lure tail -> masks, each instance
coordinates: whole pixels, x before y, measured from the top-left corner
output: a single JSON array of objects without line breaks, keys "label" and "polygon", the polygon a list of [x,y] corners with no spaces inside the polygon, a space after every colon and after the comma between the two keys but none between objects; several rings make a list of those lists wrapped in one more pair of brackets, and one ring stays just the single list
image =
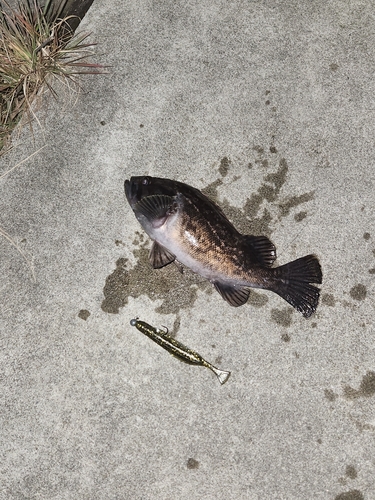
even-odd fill
[{"label": "lure tail", "polygon": [[210,369],[214,372],[217,377],[219,381],[222,385],[227,381],[231,373],[231,372],[218,369],[219,368],[213,367],[212,364]]},{"label": "lure tail", "polygon": [[319,301],[320,289],[311,284],[313,283],[322,284],[322,273],[320,264],[316,256],[312,255],[311,254],[274,269],[275,284],[272,290],[284,299],[307,318],[311,316],[315,311]]}]

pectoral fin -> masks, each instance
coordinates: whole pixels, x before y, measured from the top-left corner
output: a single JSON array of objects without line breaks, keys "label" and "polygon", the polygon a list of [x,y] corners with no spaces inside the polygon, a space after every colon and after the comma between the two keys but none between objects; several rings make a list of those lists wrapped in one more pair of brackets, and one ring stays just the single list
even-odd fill
[{"label": "pectoral fin", "polygon": [[170,196],[164,195],[152,195],[143,198],[135,205],[134,210],[140,214],[144,216],[151,222],[154,227],[161,227],[169,216],[175,211],[174,202],[174,198]]},{"label": "pectoral fin", "polygon": [[175,260],[175,255],[170,252],[165,248],[161,245],[156,242],[154,242],[150,251],[149,258],[151,264],[154,269],[163,267],[167,265]]},{"label": "pectoral fin", "polygon": [[220,293],[224,300],[226,300],[231,306],[238,307],[246,303],[248,299],[250,292],[248,287],[229,285],[225,283],[219,282],[214,282],[215,289]]}]

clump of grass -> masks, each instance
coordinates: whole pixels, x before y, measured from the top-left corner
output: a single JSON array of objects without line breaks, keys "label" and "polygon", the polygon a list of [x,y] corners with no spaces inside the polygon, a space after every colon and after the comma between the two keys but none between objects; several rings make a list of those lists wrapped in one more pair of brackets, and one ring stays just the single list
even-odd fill
[{"label": "clump of grass", "polygon": [[64,79],[76,82],[75,78],[77,74],[86,74],[101,73],[103,66],[87,62],[86,58],[92,55],[90,48],[93,44],[86,43],[87,34],[74,35],[69,25],[69,20],[72,16],[61,19],[59,16],[65,3],[61,3],[58,11],[54,10],[50,0],[42,8],[37,0],[25,0],[24,4],[19,3],[17,10],[12,10],[6,2],[0,2],[0,151],[9,141],[10,134],[25,113],[31,122],[32,115],[31,104],[44,86],[54,94],[52,86],[53,78]]}]

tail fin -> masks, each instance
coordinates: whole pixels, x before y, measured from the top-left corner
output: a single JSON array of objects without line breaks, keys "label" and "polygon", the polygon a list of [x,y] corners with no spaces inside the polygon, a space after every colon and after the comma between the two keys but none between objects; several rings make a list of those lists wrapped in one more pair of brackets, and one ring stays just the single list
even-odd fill
[{"label": "tail fin", "polygon": [[322,283],[322,273],[320,264],[316,256],[312,255],[308,255],[274,269],[276,280],[275,286],[272,290],[283,298],[302,314],[306,318],[310,317],[315,311],[319,302],[320,289],[310,283]]}]

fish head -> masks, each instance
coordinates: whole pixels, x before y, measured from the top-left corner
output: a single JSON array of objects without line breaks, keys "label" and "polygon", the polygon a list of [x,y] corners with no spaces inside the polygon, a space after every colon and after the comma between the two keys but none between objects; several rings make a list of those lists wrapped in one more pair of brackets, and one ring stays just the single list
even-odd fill
[{"label": "fish head", "polygon": [[144,198],[149,196],[158,195],[176,196],[178,192],[177,182],[164,178],[159,178],[148,176],[132,176],[129,180],[125,180],[125,185],[124,183],[126,197],[130,205],[133,209],[136,204]]},{"label": "fish head", "polygon": [[168,179],[145,176],[137,176],[125,181],[125,192],[127,200],[134,212],[137,219],[148,234],[155,239],[158,230],[164,228],[171,219],[176,216],[180,206],[180,197],[177,187],[177,182]]}]

